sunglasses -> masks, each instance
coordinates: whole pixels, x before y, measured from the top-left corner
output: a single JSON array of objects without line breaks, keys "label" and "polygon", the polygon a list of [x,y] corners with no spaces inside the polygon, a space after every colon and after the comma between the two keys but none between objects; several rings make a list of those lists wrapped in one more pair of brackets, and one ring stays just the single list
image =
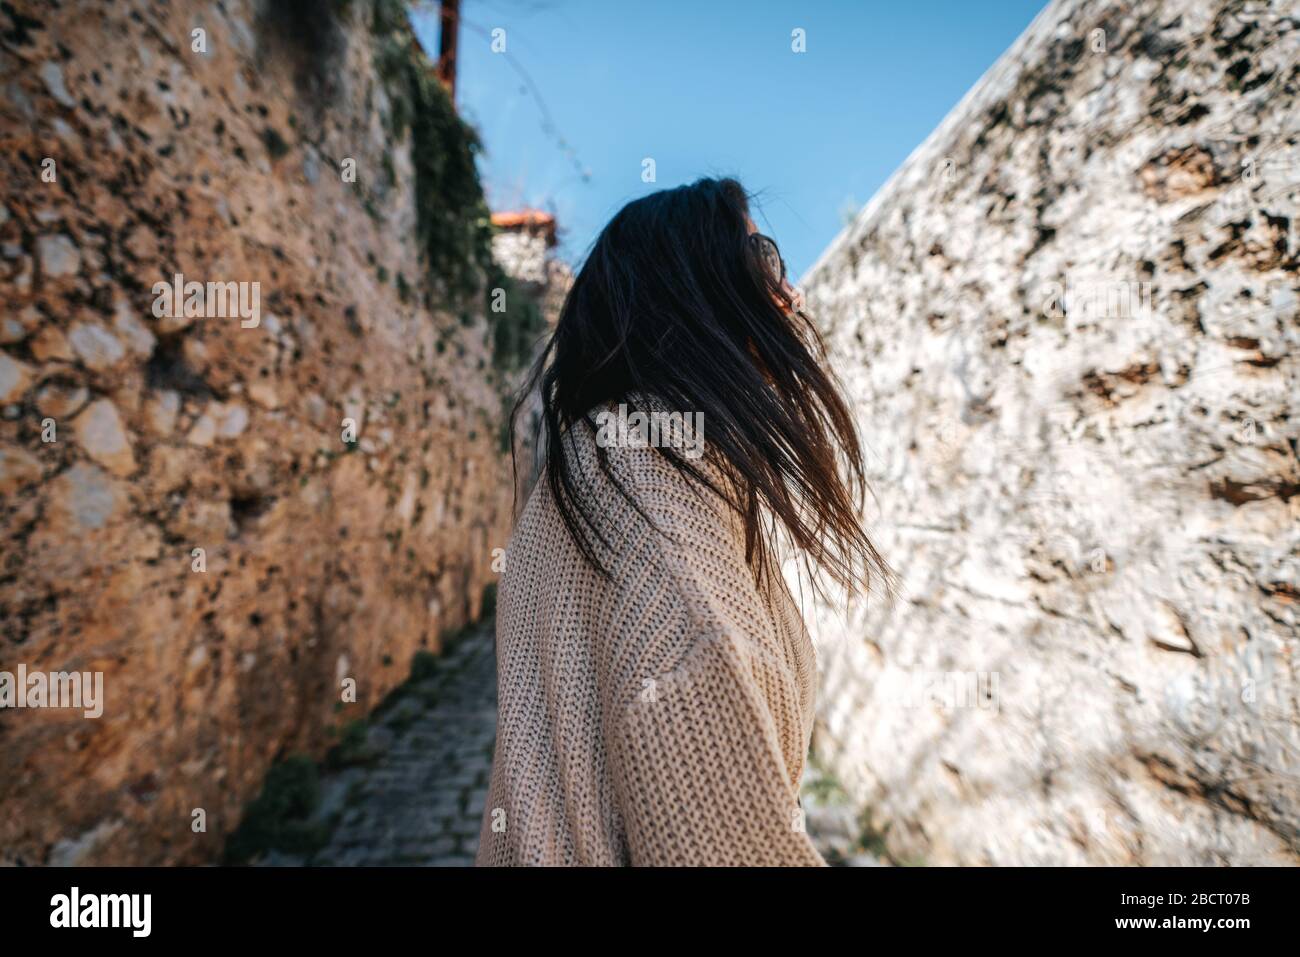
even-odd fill
[{"label": "sunglasses", "polygon": [[769,237],[760,233],[753,233],[748,237],[760,260],[779,284],[786,280],[787,273],[786,266],[775,241]]}]

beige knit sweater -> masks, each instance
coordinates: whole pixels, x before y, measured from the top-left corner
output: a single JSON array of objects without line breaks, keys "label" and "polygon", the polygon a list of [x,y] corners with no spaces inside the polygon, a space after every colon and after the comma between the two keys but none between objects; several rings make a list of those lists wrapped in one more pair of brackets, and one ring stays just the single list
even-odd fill
[{"label": "beige knit sweater", "polygon": [[577,428],[573,460],[591,485],[610,547],[602,555],[614,581],[603,579],[582,557],[560,518],[544,476],[532,494],[509,543],[499,590],[497,636],[499,719],[494,767],[480,835],[477,865],[823,865],[804,831],[797,793],[813,719],[815,664],[812,645],[788,590],[776,573],[759,588],[745,560],[740,523],[715,496],[694,490],[654,449],[607,448],[611,465],[643,510],[671,539],[650,527],[597,470],[595,442],[584,428]]}]

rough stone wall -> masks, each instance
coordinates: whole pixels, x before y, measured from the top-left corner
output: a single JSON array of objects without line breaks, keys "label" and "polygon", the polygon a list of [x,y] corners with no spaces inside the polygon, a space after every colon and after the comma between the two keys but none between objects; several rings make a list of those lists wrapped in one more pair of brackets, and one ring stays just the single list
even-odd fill
[{"label": "rough stone wall", "polygon": [[[70,710],[0,710],[0,863],[168,863],[213,860],[273,759],[298,750],[320,755],[339,726],[370,709],[407,674],[413,654],[478,615],[493,547],[506,543],[510,484],[499,450],[500,391],[493,383],[483,310],[444,314],[417,255],[410,141],[388,135],[389,99],[373,65],[369,4],[186,3],[6,3],[0,13],[0,245],[0,623],[0,671],[103,671],[105,710],[97,721]],[[260,324],[248,328],[237,318],[155,319],[153,285],[178,273],[188,280],[260,282]],[[356,703],[342,702],[344,680],[356,679]],[[206,30],[206,52],[194,52],[196,28]],[[345,418],[356,421],[356,441],[344,442]],[[346,159],[355,160],[356,182],[344,181]],[[195,833],[196,808],[206,814],[206,832]]]},{"label": "rough stone wall", "polygon": [[1300,19],[1295,3],[1069,0],[1052,4],[889,181],[804,278],[811,309],[827,329],[835,363],[857,405],[877,497],[870,528],[903,580],[898,600],[817,607],[815,626],[823,669],[817,751],[863,804],[894,859],[949,864],[1252,864],[1300,862],[1300,470],[1297,466],[1297,347]]}]

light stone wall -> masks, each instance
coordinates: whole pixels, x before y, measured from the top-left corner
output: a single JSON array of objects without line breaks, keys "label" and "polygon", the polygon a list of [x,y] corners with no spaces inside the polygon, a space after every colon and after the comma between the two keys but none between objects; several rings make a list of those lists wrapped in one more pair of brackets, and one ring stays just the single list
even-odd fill
[{"label": "light stone wall", "polygon": [[816,752],[866,809],[894,859],[942,864],[1294,864],[1300,861],[1300,493],[1297,351],[1300,17],[1296,3],[1068,0],[1051,4],[831,245],[803,282],[853,400],[870,454],[872,534],[903,579],[899,598],[811,609],[823,672]]}]

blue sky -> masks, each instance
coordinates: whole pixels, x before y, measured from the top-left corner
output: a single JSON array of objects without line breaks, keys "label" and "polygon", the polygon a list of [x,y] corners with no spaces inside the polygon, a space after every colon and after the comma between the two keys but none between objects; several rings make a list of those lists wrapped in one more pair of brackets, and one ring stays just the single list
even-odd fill
[{"label": "blue sky", "polygon": [[[555,211],[562,233],[561,255],[577,263],[610,217],[628,200],[705,175],[734,174],[760,195],[759,227],[777,238],[792,274],[800,276],[840,230],[846,209],[859,209],[1041,10],[1045,0],[808,0],[799,3],[751,0],[462,0],[458,107],[482,135],[486,150],[479,167],[494,210],[528,205]],[[436,4],[424,4],[414,21],[427,50],[437,51]],[[642,183],[642,160],[655,159],[657,183]],[[791,52],[791,30],[805,30],[806,53]],[[504,29],[506,54],[491,52],[491,32]],[[552,129],[529,85],[530,79],[549,115]]]}]

